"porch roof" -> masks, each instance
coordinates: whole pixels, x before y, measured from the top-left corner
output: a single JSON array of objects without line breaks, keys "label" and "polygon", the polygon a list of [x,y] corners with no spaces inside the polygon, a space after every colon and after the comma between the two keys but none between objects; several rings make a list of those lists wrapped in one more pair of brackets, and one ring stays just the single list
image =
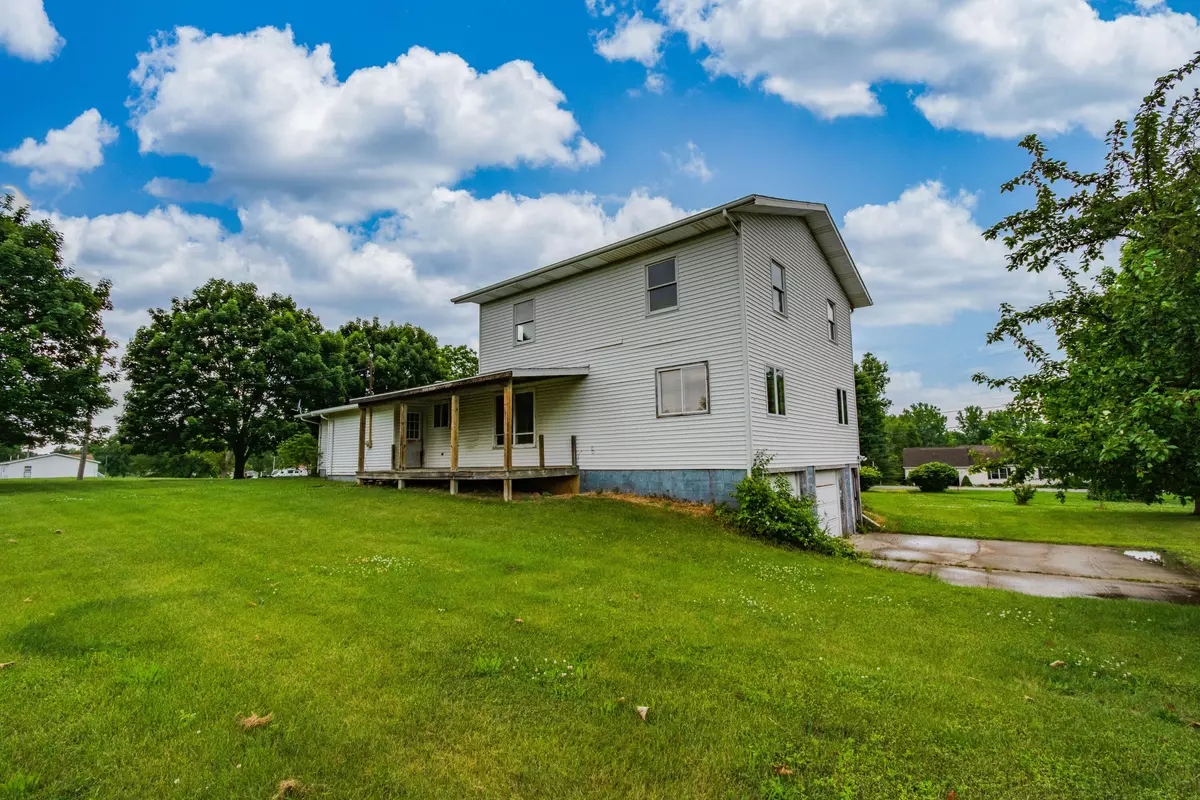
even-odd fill
[{"label": "porch roof", "polygon": [[463,389],[480,387],[490,385],[500,385],[512,380],[514,384],[559,377],[586,377],[590,371],[589,366],[581,367],[551,368],[532,368],[503,370],[465,378],[352,399],[350,402],[360,407],[382,404],[396,400],[424,396],[450,393]]}]

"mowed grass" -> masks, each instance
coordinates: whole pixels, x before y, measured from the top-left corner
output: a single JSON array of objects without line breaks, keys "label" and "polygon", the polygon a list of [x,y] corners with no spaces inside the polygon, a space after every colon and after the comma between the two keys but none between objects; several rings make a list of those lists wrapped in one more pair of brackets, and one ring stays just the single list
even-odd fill
[{"label": "mowed grass", "polygon": [[[105,481],[0,482],[0,662],[16,662],[0,671],[0,784],[10,796],[57,798],[270,798],[286,778],[301,782],[310,797],[948,798],[1191,798],[1200,789],[1200,671],[1200,608],[1084,599],[1056,600],[971,589],[764,545],[729,533],[709,518],[598,497],[515,502],[300,481]],[[270,724],[243,731],[240,716],[273,714]]]},{"label": "mowed grass", "polygon": [[1028,506],[1017,506],[1009,491],[954,491],[935,493],[872,490],[863,495],[864,508],[877,519],[882,518],[886,530],[897,532],[1070,544],[1102,545],[1141,550],[1165,551],[1190,568],[1200,570],[1200,517],[1191,516],[1191,507],[1169,502],[1154,505],[1091,501],[1083,493],[1067,492],[1065,502],[1060,502],[1052,491],[1038,491]]}]

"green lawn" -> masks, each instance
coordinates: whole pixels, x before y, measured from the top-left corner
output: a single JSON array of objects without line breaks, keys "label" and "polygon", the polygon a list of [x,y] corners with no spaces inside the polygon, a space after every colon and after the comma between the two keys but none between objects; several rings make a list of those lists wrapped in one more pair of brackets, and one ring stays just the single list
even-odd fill
[{"label": "green lawn", "polygon": [[1191,506],[1184,507],[1175,502],[1152,505],[1090,501],[1081,493],[1067,493],[1065,503],[1060,503],[1053,492],[1039,492],[1027,507],[1016,506],[1011,493],[1006,491],[957,491],[934,493],[873,490],[863,495],[864,507],[876,519],[882,518],[886,530],[898,532],[1071,544],[1106,545],[1130,549],[1166,551],[1192,569],[1200,569],[1200,517],[1191,516]]},{"label": "green lawn", "polygon": [[[605,498],[541,499],[513,503],[307,481],[0,481],[0,662],[16,662],[0,671],[0,787],[0,795],[54,798],[271,798],[283,778],[299,780],[313,797],[935,798],[1126,798],[1195,798],[1200,790],[1200,707],[1200,608],[1084,599],[1058,600],[952,587],[940,582],[766,546],[728,533],[710,519]],[[274,715],[266,727],[243,732],[237,720],[250,712]],[[650,706],[644,723],[634,708]]]}]

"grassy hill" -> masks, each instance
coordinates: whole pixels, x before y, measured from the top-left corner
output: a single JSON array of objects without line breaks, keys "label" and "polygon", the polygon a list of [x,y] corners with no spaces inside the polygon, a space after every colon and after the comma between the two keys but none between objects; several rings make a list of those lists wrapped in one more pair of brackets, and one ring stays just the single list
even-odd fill
[{"label": "grassy hill", "polygon": [[[1090,600],[1055,600],[951,587],[935,581],[775,548],[728,533],[711,519],[599,497],[513,502],[302,481],[107,481],[0,481],[0,662],[16,662],[0,670],[0,788],[0,797],[270,798],[286,778],[301,782],[311,797],[665,797],[930,798],[1002,798],[1195,797],[1200,788],[1200,699],[1200,608]],[[266,726],[243,730],[240,717],[272,714]]]}]

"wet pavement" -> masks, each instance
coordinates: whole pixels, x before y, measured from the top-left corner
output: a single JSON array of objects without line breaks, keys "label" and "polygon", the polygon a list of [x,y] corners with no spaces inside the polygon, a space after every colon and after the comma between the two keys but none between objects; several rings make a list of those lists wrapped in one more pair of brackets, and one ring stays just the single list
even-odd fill
[{"label": "wet pavement", "polygon": [[1131,554],[1116,548],[883,533],[854,536],[853,540],[857,549],[869,555],[876,564],[912,574],[932,575],[958,586],[1000,588],[1032,595],[1051,597],[1094,597],[1147,600],[1200,605],[1200,577],[1169,567],[1142,552]]}]

